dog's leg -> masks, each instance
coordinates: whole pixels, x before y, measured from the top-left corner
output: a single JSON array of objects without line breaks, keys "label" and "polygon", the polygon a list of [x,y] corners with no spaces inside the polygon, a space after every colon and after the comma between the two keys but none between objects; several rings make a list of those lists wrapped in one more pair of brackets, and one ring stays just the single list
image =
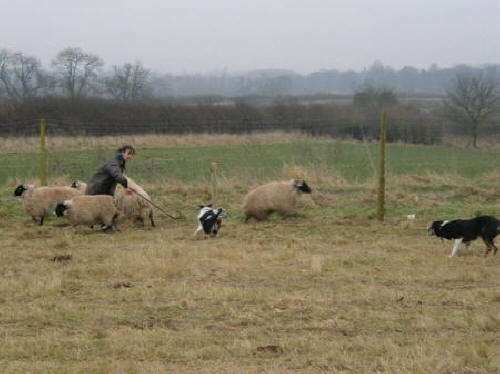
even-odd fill
[{"label": "dog's leg", "polygon": [[463,239],[461,237],[460,239],[456,239],[455,242],[454,247],[453,247],[451,255],[449,256],[450,258],[454,256],[455,256],[456,252],[457,252],[459,247],[462,242]]},{"label": "dog's leg", "polygon": [[492,238],[485,236],[487,237],[482,237],[484,244],[485,242],[486,247],[486,251],[484,255],[486,257],[489,253],[492,249],[495,255],[495,246]]},{"label": "dog's leg", "polygon": [[202,230],[203,230],[203,228],[201,224],[199,224],[197,228],[195,230],[193,234],[193,237],[195,237],[198,233],[199,232]]},{"label": "dog's leg", "polygon": [[491,249],[491,245],[488,243],[486,243],[486,251],[484,255],[486,257],[489,253],[489,252]]}]

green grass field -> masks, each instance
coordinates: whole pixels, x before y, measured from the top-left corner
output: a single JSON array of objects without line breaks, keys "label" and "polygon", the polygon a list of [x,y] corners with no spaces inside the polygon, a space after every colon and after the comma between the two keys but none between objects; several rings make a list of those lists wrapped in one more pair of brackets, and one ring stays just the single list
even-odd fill
[{"label": "green grass field", "polygon": [[[500,165],[497,153],[465,149],[392,145],[388,146],[387,219],[383,224],[374,219],[376,196],[374,170],[377,146],[309,139],[277,144],[230,144],[215,146],[140,147],[127,173],[146,188],[153,199],[172,213],[181,210],[187,219],[174,222],[157,211],[157,229],[120,220],[121,233],[109,235],[83,227],[75,236],[64,220],[52,218],[42,227],[35,225],[12,196],[16,184],[28,180],[36,183],[38,162],[36,153],[0,154],[0,235],[2,242],[0,269],[0,371],[7,373],[367,373],[500,373],[500,255],[484,257],[484,244],[479,240],[449,259],[452,243],[427,236],[426,228],[431,220],[489,214],[500,216]],[[244,224],[240,205],[248,189],[273,179],[288,179],[295,176],[305,177],[314,192],[303,198],[294,215],[285,219],[274,216],[266,222]],[[76,178],[85,180],[97,165],[114,153],[110,150],[51,151],[48,162],[50,183],[65,184]],[[219,163],[217,203],[230,212],[217,239],[192,238],[198,204],[210,201],[209,163]],[[416,214],[415,221],[407,221],[407,214]]]},{"label": "green grass field", "polygon": [[[336,173],[350,183],[362,183],[374,176],[377,162],[378,146],[375,144],[348,143],[306,140],[283,144],[265,144],[169,147],[157,148],[140,148],[138,154],[130,165],[128,172],[134,179],[148,183],[163,181],[177,181],[187,183],[200,182],[208,173],[211,162],[216,162],[223,177],[239,177],[248,175],[258,180],[280,178],[283,164],[296,165],[311,168],[320,168],[325,171]],[[419,146],[389,145],[387,153],[389,175],[400,175],[433,173],[440,174],[454,174],[468,178],[473,178],[492,171],[498,166],[498,152],[488,152],[477,150]],[[48,151],[48,168],[49,176],[56,177],[64,175],[72,179],[88,179],[96,168],[106,159],[113,156],[112,148],[110,149],[67,151]],[[0,153],[0,186],[4,184],[9,177],[17,180],[38,178],[39,172],[38,153],[30,153]]]}]

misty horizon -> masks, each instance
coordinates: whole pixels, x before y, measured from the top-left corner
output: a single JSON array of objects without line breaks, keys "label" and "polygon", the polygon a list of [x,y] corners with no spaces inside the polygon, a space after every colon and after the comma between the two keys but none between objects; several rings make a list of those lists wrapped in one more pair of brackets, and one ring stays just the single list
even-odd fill
[{"label": "misty horizon", "polygon": [[96,0],[67,2],[59,0],[50,0],[42,2],[0,0],[3,17],[0,27],[0,48],[35,56],[47,67],[57,53],[67,47],[78,47],[103,59],[108,67],[139,61],[146,67],[161,74],[210,74],[221,71],[236,73],[265,69],[284,69],[303,75],[325,70],[362,71],[378,60],[396,70],[409,66],[419,69],[429,69],[434,63],[439,67],[452,67],[462,64],[472,66],[500,63],[500,46],[496,37],[500,34],[500,2],[487,0],[469,1],[445,0],[435,2],[428,0],[412,1],[382,0],[378,2],[367,0],[340,0],[328,2],[320,0],[279,0],[269,3],[262,0],[256,0],[251,3],[225,0],[215,0],[206,3],[193,0],[181,2],[153,0],[142,2],[130,0],[101,2]]}]

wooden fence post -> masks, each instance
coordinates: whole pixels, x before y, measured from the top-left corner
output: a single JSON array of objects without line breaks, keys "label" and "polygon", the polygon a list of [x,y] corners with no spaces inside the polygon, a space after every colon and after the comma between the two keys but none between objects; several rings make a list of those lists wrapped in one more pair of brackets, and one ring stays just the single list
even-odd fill
[{"label": "wooden fence post", "polygon": [[211,202],[215,208],[216,201],[217,189],[217,163],[213,162],[212,161],[210,171],[211,169],[211,176],[212,200]]},{"label": "wooden fence post", "polygon": [[380,140],[379,163],[378,193],[377,200],[377,219],[384,222],[385,214],[385,180],[386,148],[385,150],[386,142],[386,112],[384,111],[381,115]]},{"label": "wooden fence post", "polygon": [[46,130],[46,123],[45,119],[41,119],[40,126],[40,185],[42,186],[46,186],[47,184],[47,164],[45,144]]}]

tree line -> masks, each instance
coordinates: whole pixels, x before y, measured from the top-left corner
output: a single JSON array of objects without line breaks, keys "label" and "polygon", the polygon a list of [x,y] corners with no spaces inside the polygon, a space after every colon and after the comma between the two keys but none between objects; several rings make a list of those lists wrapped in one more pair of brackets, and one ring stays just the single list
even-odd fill
[{"label": "tree line", "polygon": [[[426,71],[408,67],[396,71],[377,62],[361,73],[326,71],[303,76],[283,71],[262,71],[236,77],[222,74],[217,76],[159,76],[138,62],[114,66],[104,73],[104,61],[96,55],[71,47],[60,51],[51,62],[51,69],[44,69],[36,57],[0,49],[0,136],[36,133],[36,122],[43,117],[49,121],[49,133],[65,135],[100,135],[154,133],[242,133],[258,131],[281,130],[299,131],[313,135],[325,135],[366,140],[376,139],[378,135],[378,121],[382,110],[388,111],[389,122],[387,140],[426,144],[438,144],[447,132],[471,135],[471,145],[476,147],[479,134],[496,135],[500,132],[498,115],[500,66],[491,65],[480,68],[460,66],[450,69],[439,69],[435,66]],[[428,90],[442,94],[439,99],[432,98],[434,106],[418,107],[401,100],[413,93]]]},{"label": "tree line", "polygon": [[426,69],[419,69],[409,66],[396,70],[377,61],[361,71],[339,71],[334,69],[321,71],[303,75],[288,70],[272,69],[263,69],[239,74],[220,71],[207,74],[189,74],[177,75],[154,72],[139,62],[128,62],[105,69],[105,62],[101,57],[76,47],[69,47],[60,51],[52,60],[49,67],[44,67],[36,56],[31,56],[23,52],[0,49],[0,99],[11,102],[18,102],[46,96],[77,98],[92,96],[119,100],[125,102],[169,97],[215,95],[227,97],[240,97],[256,95],[270,96],[283,95],[308,95],[322,93],[331,93],[351,95],[367,86],[387,88],[402,94],[446,94],[454,77],[458,75],[474,75],[480,73],[500,82],[500,65],[488,65],[477,67],[459,65],[449,68],[440,68],[435,64]]}]

